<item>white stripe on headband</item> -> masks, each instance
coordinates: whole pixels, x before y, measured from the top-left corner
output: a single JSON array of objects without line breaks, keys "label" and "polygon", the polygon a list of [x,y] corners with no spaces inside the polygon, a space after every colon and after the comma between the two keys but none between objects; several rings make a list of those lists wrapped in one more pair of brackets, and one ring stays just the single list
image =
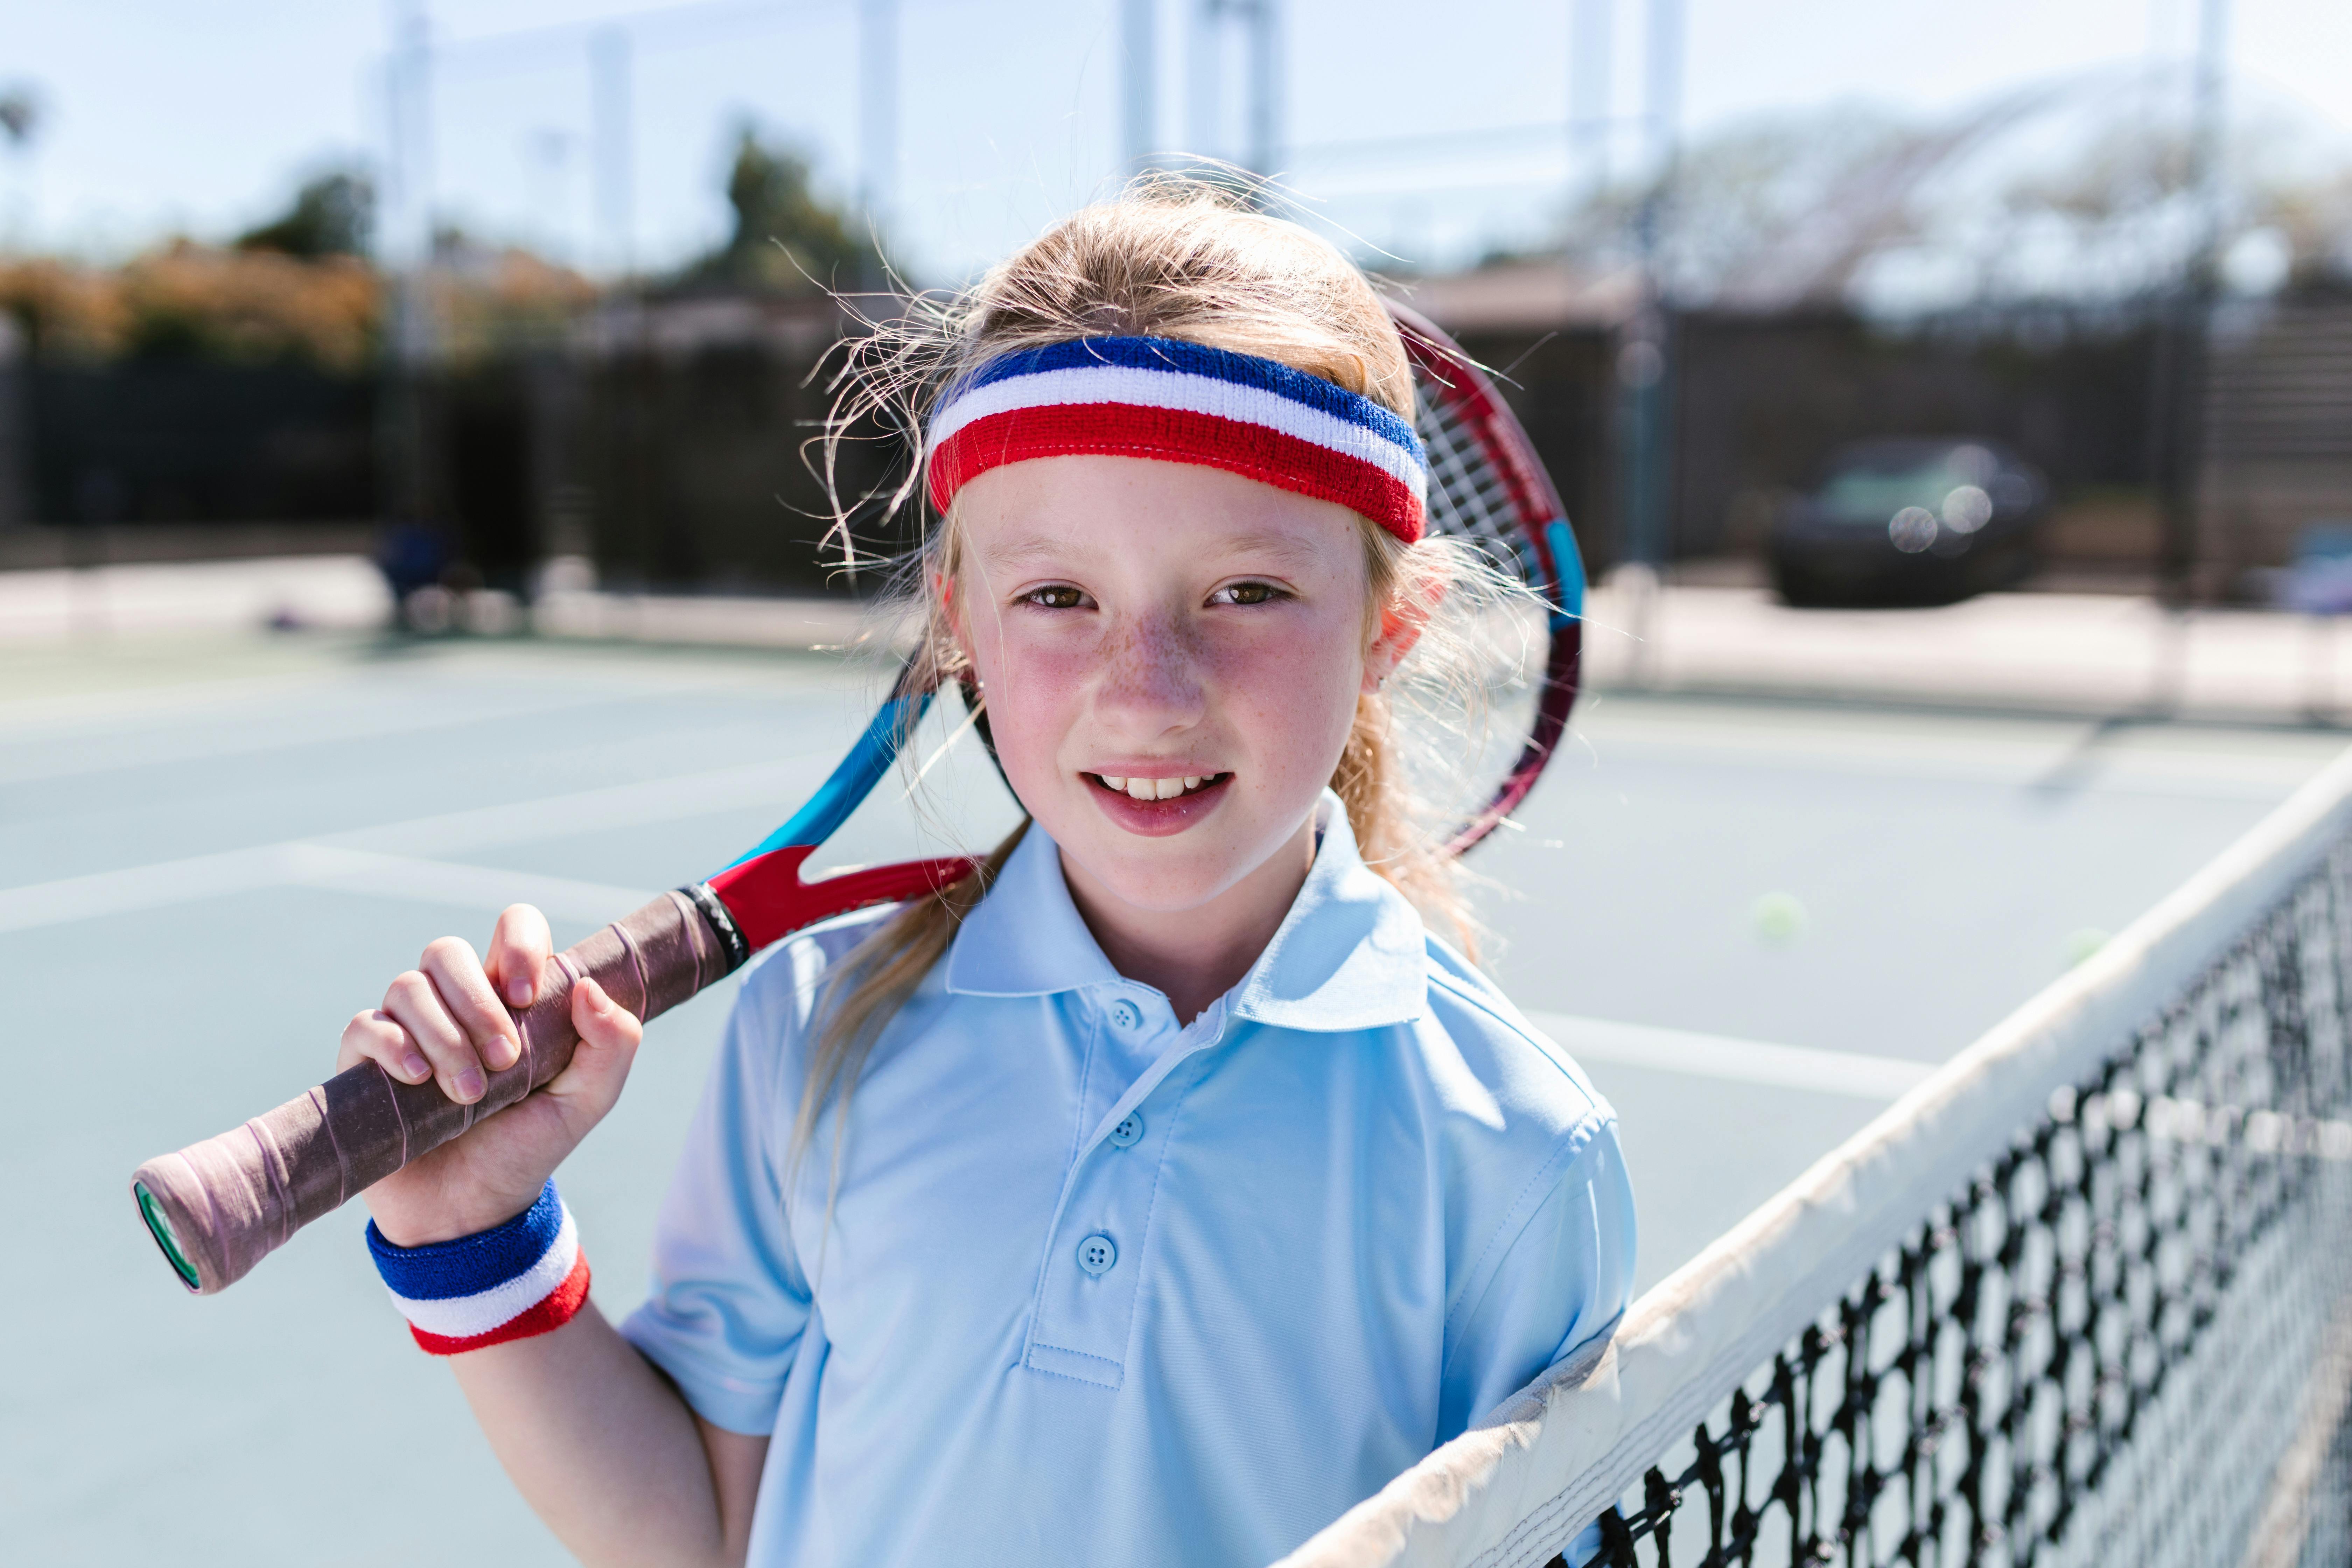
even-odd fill
[{"label": "white stripe on headband", "polygon": [[1411,543],[1426,530],[1428,480],[1425,455],[1412,422],[1374,400],[1281,362],[1163,337],[1102,337],[1071,340],[1012,353],[980,367],[945,395],[929,431],[926,481],[933,505],[946,511],[963,485],[992,468],[1041,458],[1089,454],[1126,456],[1219,468],[1296,493],[1339,503]]},{"label": "white stripe on headband", "polygon": [[1372,464],[1425,502],[1427,477],[1421,457],[1370,429],[1261,387],[1176,369],[1149,369],[1121,364],[1097,364],[1029,372],[976,386],[955,396],[933,421],[930,438],[934,451],[971,423],[994,415],[1045,405],[1110,404],[1199,413],[1259,426]]}]

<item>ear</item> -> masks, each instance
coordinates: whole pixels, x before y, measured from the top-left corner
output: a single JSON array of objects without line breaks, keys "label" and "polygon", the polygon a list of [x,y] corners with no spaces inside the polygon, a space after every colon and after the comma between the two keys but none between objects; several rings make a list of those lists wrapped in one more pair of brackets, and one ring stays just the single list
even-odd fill
[{"label": "ear", "polygon": [[968,665],[972,661],[973,650],[961,605],[955,595],[953,580],[942,572],[934,572],[931,576],[931,589],[936,597],[941,614],[947,623],[952,642]]},{"label": "ear", "polygon": [[1376,691],[1415,647],[1427,627],[1445,591],[1442,584],[1431,584],[1421,595],[1393,598],[1381,611],[1379,633],[1367,650],[1361,691],[1367,694]]}]

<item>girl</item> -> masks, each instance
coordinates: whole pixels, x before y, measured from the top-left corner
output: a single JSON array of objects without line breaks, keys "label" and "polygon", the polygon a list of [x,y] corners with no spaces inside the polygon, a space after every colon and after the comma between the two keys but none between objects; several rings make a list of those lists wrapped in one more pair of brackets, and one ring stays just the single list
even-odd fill
[{"label": "girl", "polygon": [[[1465,935],[1455,893],[1398,779],[1385,683],[1436,653],[1475,567],[1425,539],[1410,371],[1395,330],[1363,276],[1328,243],[1194,187],[1157,187],[1076,214],[986,278],[950,321],[925,476],[940,521],[921,558],[933,673],[978,682],[1004,773],[1028,818],[972,878],[929,901],[844,917],[783,943],[746,980],[662,1218],[653,1298],[615,1329],[586,1300],[587,1268],[550,1174],[616,1100],[640,1037],[637,1022],[589,984],[574,995],[581,1051],[551,1087],[370,1190],[372,1248],[423,1344],[446,1353],[503,1464],[538,1511],[584,1562],[621,1563],[1263,1563],[1281,1555],[1559,1359],[1608,1332],[1629,1294],[1633,1212],[1610,1108],[1438,931]],[[486,959],[446,938],[346,1032],[341,1053],[469,1100],[518,1050],[499,999],[528,1004],[550,959],[546,921],[520,906],[499,919]]]}]

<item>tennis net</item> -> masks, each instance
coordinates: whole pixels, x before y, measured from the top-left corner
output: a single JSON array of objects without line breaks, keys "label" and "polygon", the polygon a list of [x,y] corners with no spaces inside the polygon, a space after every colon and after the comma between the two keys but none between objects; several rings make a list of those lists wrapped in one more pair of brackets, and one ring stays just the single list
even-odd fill
[{"label": "tennis net", "polygon": [[1635,1304],[1610,1344],[1553,1372],[1308,1542],[1285,1568],[1359,1568],[1397,1563],[1535,1568],[1562,1557],[1616,1564],[2202,1564],[2279,1568],[2352,1561],[2352,753],[2347,754],[2206,870]]}]

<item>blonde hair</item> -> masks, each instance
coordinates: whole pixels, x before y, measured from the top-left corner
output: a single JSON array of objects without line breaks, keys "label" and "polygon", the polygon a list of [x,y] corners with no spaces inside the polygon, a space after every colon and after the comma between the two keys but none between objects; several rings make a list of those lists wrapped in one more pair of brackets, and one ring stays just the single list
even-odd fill
[{"label": "blonde hair", "polygon": [[[1229,190],[1159,175],[1069,216],[950,301],[922,300],[849,343],[821,455],[829,487],[844,433],[877,424],[917,435],[931,399],[968,371],[1003,353],[1091,336],[1160,336],[1275,360],[1372,399],[1412,420],[1415,398],[1412,369],[1394,323],[1363,273],[1333,246],[1295,224],[1245,208]],[[1028,826],[1025,820],[967,879],[903,909],[839,963],[827,982],[795,1131],[794,1152],[803,1152],[828,1101],[845,1127],[848,1099],[875,1038],[946,952],[955,931],[1003,868]],[[1456,872],[1400,759],[1389,694],[1363,694],[1330,785],[1342,802],[1368,866],[1402,891],[1426,919],[1475,952],[1475,928],[1456,885]],[[1465,584],[1495,576],[1453,541],[1429,538],[1412,546],[1360,518],[1368,583],[1365,640],[1368,647],[1386,618],[1402,616],[1424,628],[1408,665],[1436,666],[1458,643],[1435,624],[1441,610],[1467,607]],[[931,585],[957,584],[964,549],[952,507],[901,575],[905,594],[919,596],[922,633],[914,655],[916,678],[938,689],[969,677],[942,595]],[[889,510],[908,503],[919,483],[919,463],[884,500]],[[848,510],[835,504],[844,540]]]}]

